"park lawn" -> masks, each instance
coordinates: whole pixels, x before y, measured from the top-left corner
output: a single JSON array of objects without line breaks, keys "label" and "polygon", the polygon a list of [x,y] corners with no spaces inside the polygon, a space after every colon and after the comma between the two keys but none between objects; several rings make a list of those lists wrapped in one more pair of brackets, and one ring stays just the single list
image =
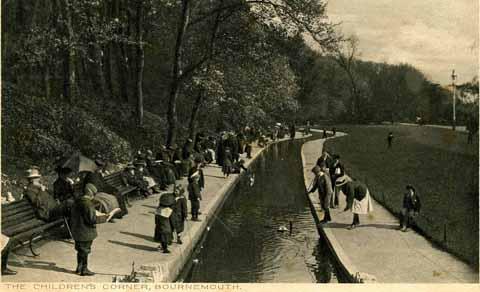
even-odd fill
[{"label": "park lawn", "polygon": [[[398,125],[382,126],[347,126],[337,127],[338,131],[347,132],[348,136],[327,140],[326,147],[331,153],[339,154],[348,174],[366,183],[375,199],[397,215],[401,211],[403,195],[407,184],[414,185],[422,201],[421,215],[415,220],[419,230],[433,241],[459,256],[474,266],[478,267],[479,224],[478,226],[479,204],[478,182],[479,176],[478,135],[473,145],[468,145],[466,134],[438,128]],[[395,136],[392,149],[387,149],[387,136],[390,130]]]}]

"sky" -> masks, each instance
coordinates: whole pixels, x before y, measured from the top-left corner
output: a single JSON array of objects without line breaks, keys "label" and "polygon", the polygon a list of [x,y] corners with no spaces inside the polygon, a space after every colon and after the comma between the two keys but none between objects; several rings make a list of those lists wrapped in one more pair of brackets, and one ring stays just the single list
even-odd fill
[{"label": "sky", "polygon": [[408,63],[419,69],[430,79],[443,85],[451,83],[451,73],[454,68],[458,77],[457,84],[469,81],[478,74],[479,66],[479,0],[329,0],[327,13],[332,22],[336,23],[341,22],[341,29],[344,35],[355,35],[359,38],[360,59],[394,64],[401,63]]}]

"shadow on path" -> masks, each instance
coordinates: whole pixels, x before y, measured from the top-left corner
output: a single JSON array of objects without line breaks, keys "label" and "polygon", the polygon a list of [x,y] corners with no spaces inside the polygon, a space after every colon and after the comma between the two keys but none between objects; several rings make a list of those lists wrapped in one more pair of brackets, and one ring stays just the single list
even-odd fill
[{"label": "shadow on path", "polygon": [[153,237],[147,235],[136,233],[130,232],[120,231],[121,234],[124,234],[140,238],[151,242],[155,242],[153,238]]},{"label": "shadow on path", "polygon": [[148,246],[144,245],[137,244],[133,244],[121,242],[119,241],[109,240],[109,242],[115,244],[131,248],[140,250],[149,251],[157,251],[159,250],[155,247]]},{"label": "shadow on path", "polygon": [[63,273],[71,274],[75,274],[75,271],[69,270],[56,266],[56,263],[52,262],[42,261],[35,261],[25,260],[27,261],[23,261],[23,263],[14,263],[16,262],[11,263],[12,266],[28,268],[36,269],[47,270]]},{"label": "shadow on path", "polygon": [[397,230],[399,229],[399,224],[381,224],[375,223],[377,224],[365,224],[363,225],[361,224],[356,228],[369,227],[384,229]]}]

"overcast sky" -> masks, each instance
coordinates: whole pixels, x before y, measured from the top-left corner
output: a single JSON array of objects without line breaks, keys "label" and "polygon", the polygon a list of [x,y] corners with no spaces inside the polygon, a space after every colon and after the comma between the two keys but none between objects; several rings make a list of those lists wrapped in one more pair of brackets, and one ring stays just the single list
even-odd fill
[{"label": "overcast sky", "polygon": [[392,63],[410,63],[426,74],[431,80],[443,84],[450,83],[451,70],[455,68],[460,83],[471,80],[473,76],[478,75],[479,1],[475,0],[329,0],[328,9],[328,15],[333,22],[342,22],[342,30],[344,34],[355,34],[359,40],[359,47],[361,51],[361,59]]}]

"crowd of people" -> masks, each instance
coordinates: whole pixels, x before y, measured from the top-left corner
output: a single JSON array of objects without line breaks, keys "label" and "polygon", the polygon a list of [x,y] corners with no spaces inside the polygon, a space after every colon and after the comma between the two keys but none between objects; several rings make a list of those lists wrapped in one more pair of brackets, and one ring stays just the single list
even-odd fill
[{"label": "crowd of people", "polygon": [[[323,149],[321,154],[312,170],[315,176],[308,190],[308,193],[318,192],[321,207],[324,212],[324,217],[320,223],[326,223],[332,220],[330,209],[338,208],[339,204],[339,195],[340,190],[346,197],[346,206],[343,211],[351,211],[353,214],[353,220],[348,229],[354,229],[360,225],[360,215],[366,215],[373,211],[373,205],[368,187],[361,181],[347,176],[339,155],[332,155]],[[421,206],[420,199],[415,189],[412,185],[407,185],[403,199],[400,224],[400,230],[406,232],[409,228],[416,215],[420,212]]]},{"label": "crowd of people", "polygon": [[[236,132],[223,132],[213,135],[198,133],[194,139],[187,139],[181,148],[176,145],[159,145],[155,153],[150,149],[142,149],[136,152],[132,160],[121,172],[122,188],[133,187],[140,197],[148,197],[161,191],[166,191],[173,184],[173,192],[165,192],[161,194],[155,216],[154,240],[160,243],[159,249],[166,253],[170,252],[168,248],[175,236],[177,244],[182,244],[181,234],[184,230],[188,214],[187,199],[190,201],[192,222],[200,221],[200,203],[205,185],[205,181],[202,168],[214,162],[221,167],[225,178],[232,174],[247,170],[242,154],[248,159],[252,157],[252,147],[255,142],[260,147],[265,147],[268,142],[283,138],[289,133],[291,138],[295,138],[295,124],[287,127],[278,123],[271,127],[260,129],[246,127]],[[74,240],[77,253],[77,266],[76,273],[82,276],[95,275],[88,267],[88,259],[94,239],[97,237],[96,224],[107,222],[113,223],[128,215],[129,202],[118,186],[111,185],[105,180],[109,173],[106,168],[107,162],[98,154],[94,160],[90,160],[95,166],[88,170],[75,169],[67,162],[72,160],[64,157],[55,169],[57,178],[53,185],[53,191],[49,191],[46,185],[42,183],[42,176],[38,167],[32,167],[27,170],[26,178],[29,182],[24,189],[23,196],[33,206],[37,218],[50,222],[64,217],[69,236]],[[3,242],[8,242],[8,237],[2,234],[2,275],[12,275],[16,273],[7,267],[9,245],[4,247]],[[185,196],[185,189],[175,183],[186,176],[188,183],[188,196]]]}]

